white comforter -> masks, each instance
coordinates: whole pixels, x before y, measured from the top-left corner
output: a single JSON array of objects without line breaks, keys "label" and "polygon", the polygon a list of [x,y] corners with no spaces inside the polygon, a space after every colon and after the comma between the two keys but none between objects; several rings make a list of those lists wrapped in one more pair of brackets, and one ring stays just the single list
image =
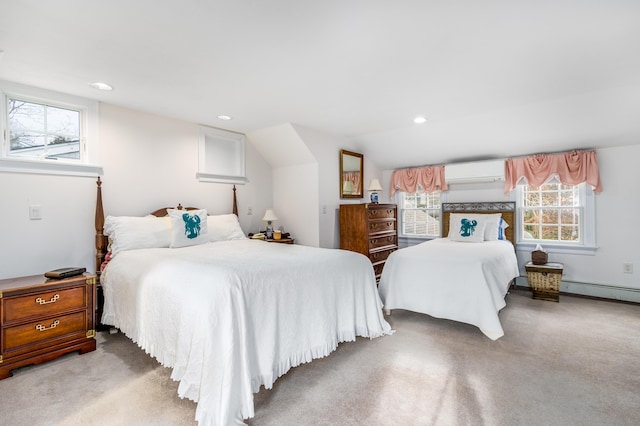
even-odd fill
[{"label": "white comforter", "polygon": [[248,240],[237,240],[176,249],[144,249],[121,252],[110,261],[101,278],[105,299],[102,322],[118,327],[142,348],[165,366],[173,368],[171,378],[180,381],[178,394],[198,402],[195,418],[203,425],[241,424],[243,419],[254,416],[253,395],[263,385],[269,389],[276,379],[295,366],[329,354],[343,341],[353,341],[358,336],[373,338],[390,333],[390,327],[382,315],[382,305],[377,292],[371,262],[364,256],[351,252]]},{"label": "white comforter", "polygon": [[393,252],[386,261],[380,280],[379,291],[386,310],[397,309],[405,309],[430,315],[434,317],[449,319],[475,325],[488,337],[495,340],[505,335],[497,313],[506,305],[504,298],[511,280],[519,275],[517,260],[513,245],[507,241],[488,241],[480,243],[456,242],[443,238],[433,240]]}]

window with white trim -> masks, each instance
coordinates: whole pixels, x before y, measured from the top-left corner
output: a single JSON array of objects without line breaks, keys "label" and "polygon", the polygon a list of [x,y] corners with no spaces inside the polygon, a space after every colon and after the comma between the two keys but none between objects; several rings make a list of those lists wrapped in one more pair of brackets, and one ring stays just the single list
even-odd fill
[{"label": "window with white trim", "polygon": [[516,189],[518,212],[518,243],[525,243],[540,244],[544,246],[555,246],[595,248],[595,210],[593,192],[589,186],[583,183],[575,186],[563,184],[553,179],[537,188],[526,185],[518,185]]},{"label": "window with white trim", "polygon": [[62,107],[49,103],[30,101],[7,95],[7,118],[9,139],[7,156],[13,158],[19,158],[37,160],[56,160],[63,159],[71,161],[80,161],[82,157],[83,146],[81,142],[84,138],[81,124],[83,111],[77,108]]},{"label": "window with white trim", "polygon": [[0,81],[0,128],[2,136],[2,146],[0,152],[0,171],[91,176],[101,173],[101,167],[97,166],[98,145],[98,101],[4,81]]},{"label": "window with white trim", "polygon": [[432,193],[416,192],[418,193],[410,193],[400,192],[399,198],[400,222],[400,236],[406,237],[431,238],[440,237],[441,204],[441,195],[440,190]]}]

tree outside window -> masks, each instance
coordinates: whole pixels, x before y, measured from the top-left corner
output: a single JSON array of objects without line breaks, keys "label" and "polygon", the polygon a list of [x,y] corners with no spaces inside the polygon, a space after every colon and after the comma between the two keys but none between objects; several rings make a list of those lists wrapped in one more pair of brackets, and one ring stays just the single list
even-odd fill
[{"label": "tree outside window", "polygon": [[572,186],[553,182],[544,184],[539,188],[534,188],[528,185],[522,189],[521,208],[523,229],[523,240],[531,240],[565,242],[582,242],[581,229],[581,224],[583,216],[583,206],[584,202],[581,198],[580,185]]}]

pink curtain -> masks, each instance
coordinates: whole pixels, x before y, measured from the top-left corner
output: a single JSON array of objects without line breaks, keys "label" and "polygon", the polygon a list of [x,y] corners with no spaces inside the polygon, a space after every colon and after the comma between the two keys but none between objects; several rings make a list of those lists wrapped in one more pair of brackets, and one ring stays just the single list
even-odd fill
[{"label": "pink curtain", "polygon": [[429,193],[436,191],[446,191],[448,188],[445,178],[444,166],[425,166],[427,167],[412,168],[396,170],[392,173],[390,189],[390,195],[393,196],[397,190],[410,193],[416,193],[419,186],[424,192]]},{"label": "pink curtain", "polygon": [[539,187],[553,175],[557,175],[561,183],[568,185],[575,185],[585,182],[591,185],[595,192],[602,192],[596,153],[593,149],[589,151],[574,151],[557,154],[541,154],[520,158],[510,158],[505,161],[505,183],[504,190],[505,194],[514,189],[521,178],[525,178],[528,184],[534,187]]}]

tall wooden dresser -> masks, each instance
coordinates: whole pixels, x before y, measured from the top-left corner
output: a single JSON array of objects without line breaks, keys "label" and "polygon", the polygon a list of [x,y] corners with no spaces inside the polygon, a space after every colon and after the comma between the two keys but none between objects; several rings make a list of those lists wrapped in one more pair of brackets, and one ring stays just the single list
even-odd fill
[{"label": "tall wooden dresser", "polygon": [[372,263],[377,281],[380,277],[386,260],[390,254],[398,248],[397,233],[397,206],[393,204],[368,204],[340,204],[339,222],[340,228],[340,248],[360,253],[368,256]]}]

